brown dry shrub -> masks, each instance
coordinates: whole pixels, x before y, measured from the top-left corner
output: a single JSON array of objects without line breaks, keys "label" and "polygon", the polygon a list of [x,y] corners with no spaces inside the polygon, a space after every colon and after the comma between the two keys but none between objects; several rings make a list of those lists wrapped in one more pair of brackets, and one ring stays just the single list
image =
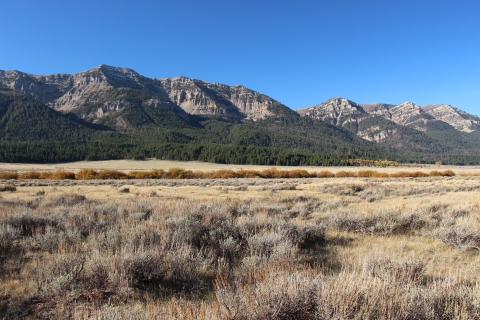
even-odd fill
[{"label": "brown dry shrub", "polygon": [[376,173],[378,172],[371,170],[361,170],[356,173],[357,178],[358,177],[362,177],[369,178],[371,177]]},{"label": "brown dry shrub", "polygon": [[129,178],[136,179],[160,179],[164,178],[165,173],[165,169],[154,169],[150,171],[131,171],[127,174]]},{"label": "brown dry shrub", "polygon": [[429,176],[433,177],[438,176],[442,176],[442,173],[440,171],[434,170],[429,172]]},{"label": "brown dry shrub", "polygon": [[282,178],[282,172],[275,168],[268,168],[270,169],[265,169],[260,172],[261,176],[264,178]]},{"label": "brown dry shrub", "polygon": [[62,180],[71,180],[75,179],[75,175],[73,172],[69,172],[62,170],[58,170],[60,171],[56,171],[51,174],[51,178],[49,179]]},{"label": "brown dry shrub", "polygon": [[288,171],[288,178],[308,178],[310,177],[310,173],[308,171],[299,169],[294,169],[296,170],[292,170]]},{"label": "brown dry shrub", "polygon": [[232,170],[219,170],[217,171],[213,171],[208,173],[207,176],[208,178],[213,179],[223,179],[234,178],[236,177],[236,173]]},{"label": "brown dry shrub", "polygon": [[196,178],[196,173],[190,170],[185,170],[184,173],[183,179],[192,179]]},{"label": "brown dry shrub", "polygon": [[403,178],[408,177],[408,172],[404,171],[400,171],[400,172],[391,173],[390,176],[390,177],[397,178]]},{"label": "brown dry shrub", "polygon": [[355,172],[342,171],[338,171],[340,172],[337,172],[335,176],[338,178],[355,177]]},{"label": "brown dry shrub", "polygon": [[428,174],[420,171],[411,172],[403,171],[399,171],[401,172],[393,173],[390,175],[391,177],[400,178],[413,178],[426,177],[430,176]]},{"label": "brown dry shrub", "polygon": [[96,170],[90,169],[82,169],[75,174],[75,179],[78,180],[85,180],[98,179],[98,173]]},{"label": "brown dry shrub", "polygon": [[455,176],[455,173],[451,170],[440,171],[434,170],[429,173],[429,176],[437,176],[448,177]]},{"label": "brown dry shrub", "polygon": [[205,179],[206,175],[206,173],[202,171],[196,170],[195,172],[194,170],[192,174],[194,179]]},{"label": "brown dry shrub", "polygon": [[109,179],[113,179],[117,180],[124,179],[128,179],[128,175],[126,173],[116,170],[100,170],[97,175],[98,179],[108,180]]},{"label": "brown dry shrub", "polygon": [[152,178],[155,179],[159,179],[163,178],[163,177],[165,174],[165,170],[163,169],[153,169],[151,172]]},{"label": "brown dry shrub", "polygon": [[387,173],[383,172],[376,172],[370,177],[373,178],[387,178],[391,176]]},{"label": "brown dry shrub", "polygon": [[445,176],[452,177],[450,176],[455,176],[456,174],[451,170],[446,170],[442,172],[442,175]]},{"label": "brown dry shrub", "polygon": [[53,172],[41,172],[39,178],[40,179],[53,179],[51,178],[53,173]]},{"label": "brown dry shrub", "polygon": [[150,171],[130,171],[128,174],[129,177],[133,179],[152,179],[152,172]]},{"label": "brown dry shrub", "polygon": [[180,168],[170,168],[164,175],[163,177],[167,179],[182,179],[184,178],[185,170],[186,169]]},{"label": "brown dry shrub", "polygon": [[19,176],[17,172],[0,172],[0,179],[7,180],[14,180],[18,179]]},{"label": "brown dry shrub", "polygon": [[255,170],[245,170],[241,169],[241,170],[236,171],[236,175],[240,178],[260,178],[262,177],[261,173]]},{"label": "brown dry shrub", "polygon": [[428,174],[420,171],[415,171],[417,172],[412,172],[412,177],[417,178],[424,177],[428,177]]},{"label": "brown dry shrub", "polygon": [[335,176],[335,174],[329,171],[323,170],[325,171],[321,171],[317,173],[317,177],[320,178],[334,178]]},{"label": "brown dry shrub", "polygon": [[40,173],[35,171],[29,171],[20,174],[18,179],[40,179]]}]

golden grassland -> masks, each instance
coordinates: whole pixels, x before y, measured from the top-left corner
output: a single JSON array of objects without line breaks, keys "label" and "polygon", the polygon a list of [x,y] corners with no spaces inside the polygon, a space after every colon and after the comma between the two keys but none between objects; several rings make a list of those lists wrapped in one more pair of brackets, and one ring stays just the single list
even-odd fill
[{"label": "golden grassland", "polygon": [[[416,178],[442,176],[449,177],[457,175],[451,170],[433,170],[429,172],[419,171],[400,171],[389,173],[373,170],[369,170],[349,171],[343,170],[333,173],[332,171],[324,170],[318,172],[299,169],[280,170],[274,167],[261,170],[242,169],[235,171],[234,170],[194,171],[181,168],[158,169],[137,171],[126,171],[103,169],[98,171],[93,169],[81,169],[75,172],[62,170],[50,171],[36,171],[32,170],[19,173],[15,171],[6,171],[0,172],[0,180],[32,180],[36,179],[45,180],[113,180],[140,179],[221,179],[244,178],[263,178],[268,179],[291,178]],[[476,174],[460,174],[463,176],[476,176]]]},{"label": "golden grassland", "polygon": [[[472,171],[433,166],[426,168],[401,168],[396,171],[386,171],[382,168],[316,168],[308,173],[330,171],[336,178],[301,178],[159,179],[83,180],[61,179],[27,179],[1,180],[1,184],[15,187],[0,194],[0,318],[59,318],[212,319],[474,319],[480,317],[480,178]],[[28,168],[17,173],[67,171],[65,167],[41,171],[37,168]],[[373,178],[367,171],[385,172],[390,176]],[[429,175],[433,171],[444,172],[451,169],[456,175]],[[227,169],[264,171],[264,167]],[[210,166],[205,174],[225,169]],[[398,172],[424,172],[413,177]],[[123,168],[123,174],[140,168]],[[355,172],[354,178],[341,172]],[[293,168],[277,168],[283,172]],[[99,173],[102,167],[91,168]],[[145,167],[143,173],[153,170]]]},{"label": "golden grassland", "polygon": [[[19,172],[34,171],[55,171],[62,170],[75,172],[81,169],[107,170],[132,171],[147,171],[155,169],[160,169],[167,170],[171,168],[181,168],[192,171],[243,170],[252,170],[261,171],[270,167],[255,165],[237,165],[221,164],[193,161],[180,161],[158,160],[153,159],[149,160],[118,160],[96,161],[84,161],[54,164],[31,164],[9,163],[0,163],[0,172],[5,171],[15,171]],[[425,171],[438,170],[442,171],[447,170],[452,170],[458,174],[480,174],[480,166],[461,166],[405,164],[401,165],[382,167],[374,167],[373,170],[389,173],[393,173],[401,171]],[[313,172],[319,172],[325,170],[335,173],[339,171],[357,171],[368,167],[326,167],[300,166],[293,168]],[[278,166],[277,170],[290,170],[294,167]]]}]

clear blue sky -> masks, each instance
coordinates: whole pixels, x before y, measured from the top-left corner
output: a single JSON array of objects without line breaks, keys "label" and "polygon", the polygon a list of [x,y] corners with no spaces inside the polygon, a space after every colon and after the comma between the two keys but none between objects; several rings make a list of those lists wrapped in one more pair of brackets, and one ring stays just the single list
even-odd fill
[{"label": "clear blue sky", "polygon": [[115,1],[2,0],[0,23],[0,70],[14,69],[34,74],[75,73],[103,64],[132,68],[145,76],[157,78],[183,76],[231,85],[240,84],[270,96],[293,109],[314,105],[338,95],[359,103],[382,102],[397,104],[408,100],[420,105],[446,103],[480,116],[480,0],[359,0],[235,1],[231,0]]}]

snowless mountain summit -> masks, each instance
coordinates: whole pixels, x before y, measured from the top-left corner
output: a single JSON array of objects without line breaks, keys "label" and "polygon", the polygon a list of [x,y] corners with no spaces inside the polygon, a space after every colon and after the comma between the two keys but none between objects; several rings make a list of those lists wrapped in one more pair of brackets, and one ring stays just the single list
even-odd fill
[{"label": "snowless mountain summit", "polygon": [[188,114],[207,115],[226,115],[240,120],[256,120],[275,115],[279,110],[287,113],[291,111],[277,101],[267,96],[239,85],[231,86],[182,77],[154,79],[145,77],[131,69],[101,65],[92,69],[74,74],[57,74],[40,76],[12,70],[8,71],[0,71],[0,85],[26,94],[59,111],[76,113],[83,118],[94,121],[101,117],[121,109],[124,102],[115,92],[119,89],[131,89],[138,90],[152,96],[152,104],[168,104],[172,108],[180,108]]}]

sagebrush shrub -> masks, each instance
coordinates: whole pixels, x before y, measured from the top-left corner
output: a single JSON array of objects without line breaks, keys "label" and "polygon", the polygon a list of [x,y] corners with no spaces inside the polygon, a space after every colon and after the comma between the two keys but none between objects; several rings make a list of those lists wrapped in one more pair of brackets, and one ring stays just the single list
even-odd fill
[{"label": "sagebrush shrub", "polygon": [[419,284],[423,282],[425,275],[425,264],[417,258],[413,257],[392,257],[382,254],[372,254],[364,258],[362,268],[362,272],[370,276],[376,277],[388,283],[400,282],[401,283],[415,283]]},{"label": "sagebrush shrub", "polygon": [[465,224],[460,224],[454,221],[445,221],[442,226],[434,231],[434,236],[441,240],[446,244],[452,246],[467,249],[475,249],[480,250],[480,230],[477,226]]},{"label": "sagebrush shrub", "polygon": [[253,285],[243,283],[237,280],[231,283],[226,279],[217,279],[215,289],[217,301],[223,306],[223,317],[233,319],[314,319],[317,307],[317,302],[318,280],[314,277],[299,272],[287,273],[275,270],[274,266],[272,271],[268,270],[262,281],[258,282]]},{"label": "sagebrush shrub", "polygon": [[37,233],[45,233],[48,227],[58,227],[60,222],[54,218],[50,217],[46,217],[22,213],[22,214],[10,216],[5,220],[6,224],[20,231],[23,236],[32,236]]},{"label": "sagebrush shrub", "polygon": [[8,184],[0,185],[0,192],[13,192],[17,191],[17,189],[15,185],[10,183]]},{"label": "sagebrush shrub", "polygon": [[0,226],[0,254],[6,254],[8,253],[18,245],[16,240],[20,239],[21,234],[20,230],[11,227],[7,225],[3,225],[5,226]]}]

